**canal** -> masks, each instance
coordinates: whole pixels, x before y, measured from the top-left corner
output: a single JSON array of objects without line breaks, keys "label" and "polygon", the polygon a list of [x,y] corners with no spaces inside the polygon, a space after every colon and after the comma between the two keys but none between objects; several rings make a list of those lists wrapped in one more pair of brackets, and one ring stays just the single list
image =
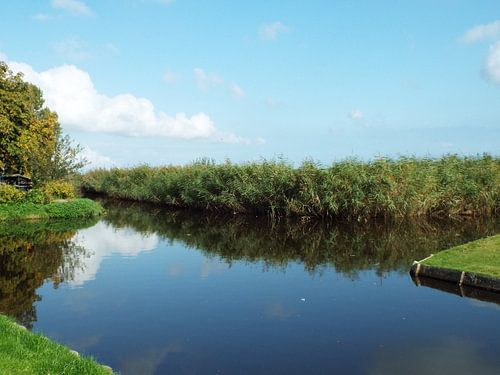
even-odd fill
[{"label": "canal", "polygon": [[452,246],[500,232],[499,219],[433,220],[358,223],[287,220],[272,222],[264,218],[235,215],[210,215],[189,211],[171,211],[153,206],[103,201],[108,214],[98,221],[25,223],[0,227],[0,312],[11,315],[35,332],[40,332],[125,374],[344,374],[443,374],[500,374],[500,305],[415,285],[407,273],[412,261]]}]

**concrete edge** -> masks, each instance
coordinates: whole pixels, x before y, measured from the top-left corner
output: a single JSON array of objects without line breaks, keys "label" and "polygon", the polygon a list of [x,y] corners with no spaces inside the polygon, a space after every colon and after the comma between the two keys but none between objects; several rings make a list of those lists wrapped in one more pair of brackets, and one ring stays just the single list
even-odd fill
[{"label": "concrete edge", "polygon": [[412,276],[412,280],[416,285],[435,289],[461,297],[473,299],[485,302],[494,303],[500,306],[500,293],[491,290],[480,288],[462,285],[442,280],[430,278],[423,276],[418,277]]},{"label": "concrete edge", "polygon": [[415,261],[410,270],[410,275],[414,278],[418,280],[418,277],[421,276],[451,282],[456,284],[491,290],[496,292],[500,292],[500,278],[498,278],[480,275],[470,272],[461,271],[426,265],[422,264],[421,261]]}]

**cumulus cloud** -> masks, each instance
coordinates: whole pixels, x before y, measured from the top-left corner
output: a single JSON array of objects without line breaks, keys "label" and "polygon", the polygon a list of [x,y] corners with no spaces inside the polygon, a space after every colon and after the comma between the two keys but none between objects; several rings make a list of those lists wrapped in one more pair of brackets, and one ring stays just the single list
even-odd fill
[{"label": "cumulus cloud", "polygon": [[15,72],[24,72],[25,79],[37,85],[43,90],[47,106],[57,112],[63,127],[91,132],[98,132],[131,136],[152,136],[173,137],[187,139],[202,138],[217,139],[219,134],[209,116],[202,112],[189,116],[184,113],[178,113],[172,116],[156,109],[150,100],[129,94],[120,94],[112,97],[101,94],[96,90],[89,74],[73,65],[63,65],[40,72],[36,72],[29,64],[14,62],[9,62],[10,68]]},{"label": "cumulus cloud", "polygon": [[22,62],[9,61],[7,57],[0,52],[0,60],[6,61],[13,73],[22,72],[26,80],[36,85],[42,89],[46,105],[57,113],[62,126],[66,129],[73,129],[88,132],[114,134],[135,137],[168,137],[188,140],[197,139],[204,139],[212,142],[254,144],[259,144],[259,140],[253,140],[228,132],[218,130],[209,116],[203,112],[196,113],[190,116],[183,112],[179,112],[173,115],[157,110],[151,101],[146,98],[137,97],[128,93],[110,96],[99,93],[94,86],[89,73],[78,68],[74,65],[66,64],[40,72],[35,71],[30,65]]},{"label": "cumulus cloud", "polygon": [[52,0],[52,6],[57,9],[61,9],[69,12],[75,14],[87,16],[92,16],[93,14],[91,10],[83,1],[75,0]]},{"label": "cumulus cloud", "polygon": [[229,86],[229,91],[231,92],[232,96],[238,99],[242,98],[245,96],[245,92],[239,85],[234,82],[231,82]]},{"label": "cumulus cloud", "polygon": [[203,69],[199,68],[195,68],[194,71],[195,81],[198,87],[203,90],[214,87],[222,85],[224,82],[223,78],[216,74],[210,73],[206,73]]},{"label": "cumulus cloud", "polygon": [[170,70],[166,70],[163,76],[164,81],[169,84],[171,84],[175,83],[178,79],[178,77],[176,73]]},{"label": "cumulus cloud", "polygon": [[91,228],[79,230],[73,241],[88,251],[88,255],[81,258],[81,263],[80,267],[76,269],[72,279],[68,280],[68,284],[73,287],[81,286],[86,282],[90,280],[94,280],[104,259],[115,254],[125,257],[135,257],[144,252],[154,250],[159,245],[159,237],[155,234],[141,234],[129,228],[115,228],[110,225],[100,222]]},{"label": "cumulus cloud", "polygon": [[500,37],[500,19],[491,23],[487,24],[478,25],[466,31],[464,35],[461,37],[460,42],[468,44],[487,39],[491,39],[495,38]]},{"label": "cumulus cloud", "polygon": [[358,108],[354,108],[348,113],[348,117],[353,120],[360,120],[364,118],[364,115],[362,111]]},{"label": "cumulus cloud", "polygon": [[500,42],[498,42],[491,46],[490,47],[489,52],[484,64],[484,68],[483,69],[485,77],[493,83],[500,84]]},{"label": "cumulus cloud", "polygon": [[270,41],[276,40],[279,36],[281,34],[289,32],[289,27],[279,21],[275,22],[266,24],[262,24],[259,28],[259,35],[260,35],[262,39]]}]

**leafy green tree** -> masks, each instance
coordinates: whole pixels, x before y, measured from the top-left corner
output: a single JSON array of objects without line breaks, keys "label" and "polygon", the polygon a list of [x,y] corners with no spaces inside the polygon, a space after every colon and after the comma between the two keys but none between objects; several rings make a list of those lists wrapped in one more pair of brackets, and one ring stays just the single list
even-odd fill
[{"label": "leafy green tree", "polygon": [[56,113],[45,107],[42,91],[36,86],[28,82],[24,81],[21,73],[15,74],[10,70],[6,63],[0,61],[0,173],[12,174],[17,173],[28,175],[34,179],[35,184],[40,184],[47,181],[66,177],[76,172],[87,163],[78,156],[82,149],[78,146],[74,146],[68,136],[63,135]]}]

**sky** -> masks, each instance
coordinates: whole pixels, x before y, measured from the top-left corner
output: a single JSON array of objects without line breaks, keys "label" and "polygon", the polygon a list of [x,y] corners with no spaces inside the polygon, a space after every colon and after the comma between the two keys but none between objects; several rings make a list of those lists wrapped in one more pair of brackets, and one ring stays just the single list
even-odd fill
[{"label": "sky", "polygon": [[473,155],[485,153],[500,155],[500,0],[438,0],[403,1],[341,0],[281,1],[269,0],[24,0],[3,2],[0,14],[0,57],[16,72],[23,72],[25,79],[41,87],[48,107],[57,112],[64,131],[82,146],[92,167],[174,164],[185,164],[203,157],[222,162],[227,159],[237,162],[282,158],[296,164],[311,159],[323,164],[354,157],[366,160],[378,157],[418,156],[435,157],[450,153]]}]

